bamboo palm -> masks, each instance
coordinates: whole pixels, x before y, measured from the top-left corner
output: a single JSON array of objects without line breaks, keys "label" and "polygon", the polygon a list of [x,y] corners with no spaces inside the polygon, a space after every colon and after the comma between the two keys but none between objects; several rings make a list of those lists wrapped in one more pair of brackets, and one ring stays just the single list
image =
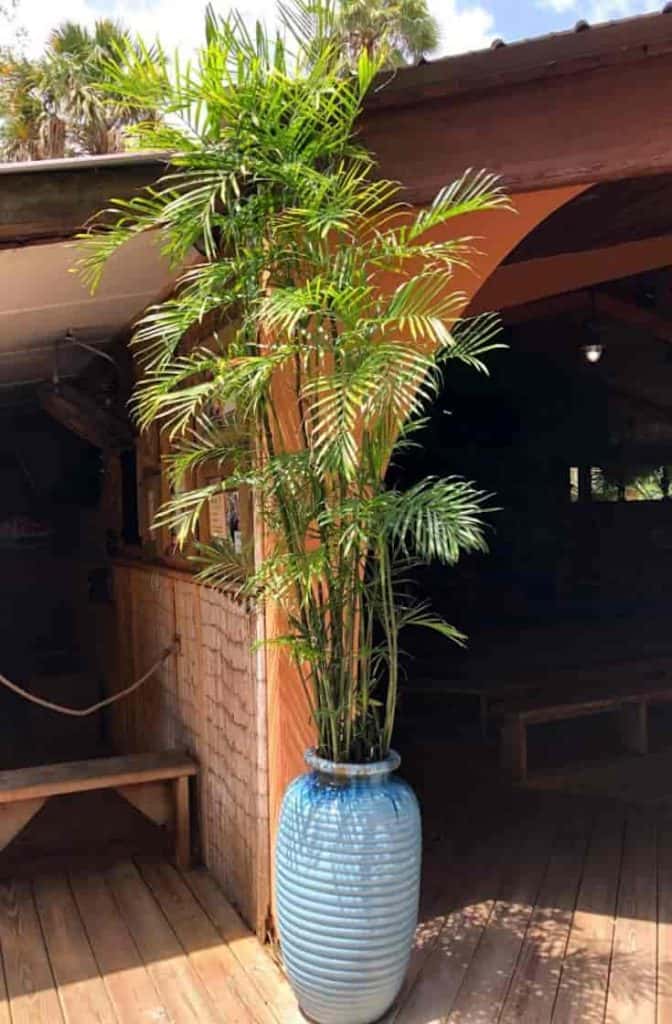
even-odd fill
[{"label": "bamboo palm", "polygon": [[[115,202],[83,241],[82,273],[95,288],[111,255],[140,233],[149,232],[165,255],[179,265],[197,249],[201,258],[184,272],[174,297],[146,311],[133,340],[141,369],[133,406],[141,428],[157,422],[173,441],[167,471],[182,486],[196,468],[219,469],[217,482],[177,493],[158,515],[183,544],[192,539],[201,516],[216,493],[247,486],[255,493],[267,538],[266,553],[257,565],[222,539],[199,549],[202,579],[215,586],[233,586],[253,600],[277,602],[286,614],[287,634],[272,641],[289,649],[310,701],[322,754],[338,761],[365,761],[385,756],[391,742],[397,696],[399,632],[407,624],[428,626],[459,642],[461,634],[412,598],[406,583],[410,566],[435,559],[453,565],[464,552],[485,550],[482,516],[486,496],[459,478],[428,479],[402,493],[385,485],[386,472],[400,445],[409,445],[429,403],[435,399],[453,359],[484,371],[483,356],[496,345],[496,320],[490,316],[460,321],[464,298],[450,286],[455,269],[469,264],[474,242],[454,231],[450,241],[431,241],[427,233],[469,212],[508,206],[494,178],[474,172],[440,192],[431,206],[417,214],[400,202],[396,184],[376,178],[373,159],[357,140],[356,124],[381,63],[363,51],[353,73],[335,38],[336,8],[295,3],[282,9],[286,28],[282,36],[250,32],[237,14],[222,20],[208,11],[207,42],[191,65],[181,66],[137,50],[128,53],[113,81],[114,92],[139,108],[159,106],[164,122],[139,125],[135,133],[140,144],[173,149],[171,167],[160,182],[132,200]],[[196,331],[208,339],[194,348],[183,342]]]}]

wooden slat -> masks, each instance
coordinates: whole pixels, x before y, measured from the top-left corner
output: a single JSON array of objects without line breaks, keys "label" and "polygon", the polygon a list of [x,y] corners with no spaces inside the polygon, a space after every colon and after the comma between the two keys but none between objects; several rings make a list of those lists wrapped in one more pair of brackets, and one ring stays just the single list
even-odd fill
[{"label": "wooden slat", "polygon": [[5,970],[2,964],[2,959],[0,956],[0,1024],[12,1024],[9,1003],[9,999],[5,977]]},{"label": "wooden slat", "polygon": [[467,893],[469,882],[469,869],[475,862],[475,856],[469,856],[466,860],[456,856],[441,844],[425,851],[423,857],[422,879],[419,918],[408,968],[397,1005],[398,1009],[406,1005],[406,1000],[413,991],[419,977],[427,967],[430,959],[435,950],[448,923],[450,912]]},{"label": "wooden slat", "polygon": [[154,1024],[167,1022],[171,1020],[150,976],[141,959],[136,946],[103,877],[96,873],[72,875],[71,884],[75,899],[109,995],[120,1024]]},{"label": "wooden slat", "polygon": [[[393,1018],[395,1024],[423,1024],[444,1019],[444,1014],[452,1005],[493,910],[500,884],[504,857],[512,854],[496,840],[480,844],[470,851],[461,863],[446,865],[451,880],[444,880],[443,899],[437,898],[436,920],[421,928],[418,937],[419,947],[414,952],[410,963],[413,970],[412,987],[400,1003]],[[449,886],[453,878],[457,884],[451,893]],[[442,905],[443,915],[438,911]]]},{"label": "wooden slat", "polygon": [[12,1024],[61,1024],[63,1017],[54,981],[43,940],[30,886],[28,882],[10,883],[0,886],[0,940],[11,1012]]},{"label": "wooden slat", "polygon": [[561,827],[554,846],[550,861],[524,941],[501,1016],[501,1024],[549,1024],[553,1008],[586,852],[590,825],[586,816],[581,815]]},{"label": "wooden slat", "polygon": [[68,883],[63,876],[39,879],[35,884],[35,899],[51,965],[58,989],[67,1024],[127,1024],[118,1021],[101,977]]},{"label": "wooden slat", "polygon": [[276,1019],[268,1008],[261,994],[247,977],[242,967],[176,870],[166,864],[141,860],[137,866],[169,922],[202,982],[227,1022],[246,1024],[255,1021],[261,1024],[277,1024]]},{"label": "wooden slat", "polygon": [[655,826],[645,814],[631,811],[626,822],[624,850],[607,999],[606,1024],[655,1024],[657,976],[657,890],[656,833]]},{"label": "wooden slat", "polygon": [[598,814],[588,851],[564,959],[552,1024],[578,1024],[582,1021],[601,1023],[604,1019],[605,1007],[614,931],[614,919],[621,865],[623,826],[623,815],[621,811],[609,809]]},{"label": "wooden slat", "polygon": [[590,700],[568,701],[556,704],[536,706],[521,710],[507,717],[518,720],[528,724],[539,724],[577,717],[583,717],[619,709],[630,700],[641,699],[637,697],[624,697],[620,695],[611,695]]},{"label": "wooden slat", "polygon": [[[253,650],[257,615],[232,595],[197,585],[191,573],[161,566],[128,562],[115,564],[114,575],[118,609],[117,644],[121,660],[119,688],[132,682],[148,659],[180,635],[180,653],[166,663],[153,680],[129,701],[119,703],[112,713],[115,741],[119,749],[141,751],[181,747],[191,752],[199,764],[198,783],[190,792],[199,809],[198,828],[193,835],[194,849],[261,939],[265,938],[270,901],[266,747],[263,711],[267,700],[259,687]],[[228,798],[221,800],[224,786]]]},{"label": "wooden slat", "polygon": [[447,1020],[452,1022],[475,1021],[497,1021],[506,996],[511,977],[519,956],[536,902],[539,889],[547,869],[555,826],[542,818],[525,834],[519,851],[505,866],[502,886],[480,942],[467,971]]},{"label": "wooden slat", "polygon": [[658,843],[658,968],[657,991],[657,1024],[672,1024],[672,823],[666,821],[659,830]]},{"label": "wooden slat", "polygon": [[188,960],[172,929],[132,863],[125,862],[111,869],[106,875],[116,902],[169,1015],[176,1024],[221,1024],[221,1019],[200,979]]},{"label": "wooden slat", "polygon": [[43,766],[0,772],[0,804],[22,800],[35,799],[78,792],[129,785],[179,777],[195,775],[198,769],[194,761],[182,752],[176,751],[138,754]]},{"label": "wooden slat", "polygon": [[[435,891],[432,896],[428,921],[418,930],[417,946],[411,958],[412,977],[394,1015],[395,1024],[422,1024],[447,1019],[487,927],[506,878],[507,866],[515,862],[530,821],[527,812],[522,812],[522,822],[512,823],[507,807],[502,807],[500,820],[490,820],[484,835],[482,821],[478,825],[478,831],[468,836],[453,860],[446,861],[440,850],[435,852],[429,884]],[[538,823],[535,801],[531,820]],[[423,890],[428,887],[424,879]]]},{"label": "wooden slat", "polygon": [[255,937],[249,931],[227,901],[222,891],[211,876],[204,870],[193,870],[183,875],[188,886],[222,937],[254,983],[278,1019],[284,1024],[305,1024],[288,982]]}]

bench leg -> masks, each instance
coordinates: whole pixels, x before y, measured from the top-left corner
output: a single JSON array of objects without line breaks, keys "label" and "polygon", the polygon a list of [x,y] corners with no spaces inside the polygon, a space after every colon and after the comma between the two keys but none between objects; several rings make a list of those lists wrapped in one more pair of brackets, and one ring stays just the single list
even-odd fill
[{"label": "bench leg", "polygon": [[29,800],[25,800],[10,804],[4,804],[0,806],[0,850],[4,850],[41,809],[45,802],[45,798],[37,798]]},{"label": "bench leg", "polygon": [[178,868],[186,871],[191,865],[190,809],[189,804],[189,780],[186,776],[175,779],[173,784],[175,803],[175,861]]},{"label": "bench leg", "polygon": [[631,752],[644,755],[648,753],[647,701],[624,703],[619,710],[621,738],[625,748]]},{"label": "bench leg", "polygon": [[511,719],[505,721],[502,727],[502,768],[513,782],[524,783],[527,779],[527,729],[525,723],[518,719]]}]

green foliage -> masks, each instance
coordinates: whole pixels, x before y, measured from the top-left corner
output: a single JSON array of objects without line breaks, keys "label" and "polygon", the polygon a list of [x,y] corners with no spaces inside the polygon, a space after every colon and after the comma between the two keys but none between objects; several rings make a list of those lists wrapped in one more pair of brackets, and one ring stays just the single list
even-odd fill
[{"label": "green foliage", "polygon": [[[460,642],[460,634],[411,597],[406,579],[409,567],[435,558],[452,566],[463,552],[485,550],[481,515],[487,497],[461,478],[429,479],[403,493],[385,487],[385,474],[399,444],[407,445],[454,359],[483,370],[482,358],[497,344],[495,318],[458,319],[464,300],[449,284],[456,269],[468,265],[474,242],[459,235],[459,220],[450,241],[432,241],[427,234],[466,213],[509,205],[493,177],[469,172],[418,215],[399,201],[396,184],[375,178],[372,157],[357,141],[356,122],[382,59],[361,51],[354,74],[338,40],[336,8],[295,3],[284,9],[285,37],[249,32],[237,14],[223,20],[208,11],[207,42],[192,65],[176,66],[141,53],[127,55],[122,73],[109,69],[114,89],[137,109],[159,103],[162,122],[139,125],[135,133],[143,145],[173,149],[172,166],[158,184],[132,200],[115,202],[84,240],[83,277],[95,288],[111,255],[145,231],[177,266],[198,251],[201,256],[183,273],[175,296],[146,311],[133,338],[142,372],[133,403],[141,427],[158,422],[174,443],[168,466],[177,493],[158,515],[186,545],[215,493],[248,486],[255,495],[265,541],[254,557],[221,540],[200,549],[201,578],[214,586],[233,587],[252,600],[277,602],[286,617],[287,633],[274,641],[290,651],[315,716],[321,754],[338,761],[374,761],[389,750],[397,698],[399,630],[422,624]],[[215,483],[190,488],[196,469],[220,476]]]},{"label": "green foliage", "polygon": [[439,29],[436,21],[429,11],[426,0],[342,0],[337,15],[338,29],[344,51],[355,62],[362,50],[375,57],[385,67],[394,67],[418,60],[436,49],[439,43]]},{"label": "green foliage", "polygon": [[0,82],[0,108],[3,118],[0,140],[3,158],[7,160],[30,160],[81,154],[104,154],[123,150],[123,131],[130,123],[152,119],[151,107],[131,110],[114,90],[109,88],[108,68],[119,69],[127,51],[140,53],[127,30],[115,22],[105,19],[97,22],[92,30],[73,22],[64,22],[51,32],[44,55],[36,61],[10,54],[5,55]]}]

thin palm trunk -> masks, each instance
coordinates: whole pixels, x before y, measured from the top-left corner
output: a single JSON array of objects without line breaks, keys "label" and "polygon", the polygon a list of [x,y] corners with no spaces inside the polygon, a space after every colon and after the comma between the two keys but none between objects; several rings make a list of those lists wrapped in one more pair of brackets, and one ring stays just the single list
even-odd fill
[{"label": "thin palm trunk", "polygon": [[[485,550],[482,520],[486,497],[470,483],[454,478],[425,480],[404,494],[386,487],[385,474],[401,430],[408,437],[439,390],[451,359],[481,370],[483,356],[497,345],[493,318],[458,319],[459,296],[450,289],[456,265],[468,265],[471,242],[461,238],[434,242],[430,233],[467,213],[508,206],[495,180],[484,173],[469,175],[441,191],[432,205],[412,218],[397,199],[397,186],[372,176],[373,160],[355,139],[364,99],[385,58],[366,46],[353,73],[334,6],[295,2],[281,10],[295,45],[247,31],[243,18],[208,15],[208,43],[188,69],[170,69],[141,48],[113,78],[114,92],[138,112],[160,97],[163,123],[145,123],[141,133],[146,145],[175,152],[174,166],[151,190],[127,202],[111,203],[118,213],[85,235],[82,271],[95,288],[111,255],[145,230],[153,234],[177,263],[193,252],[194,239],[206,255],[182,277],[175,295],[141,319],[133,339],[143,365],[134,401],[142,428],[158,422],[175,447],[167,462],[173,479],[188,479],[195,468],[220,478],[201,487],[181,489],[158,515],[200,563],[202,580],[280,607],[288,632],[272,641],[284,645],[294,662],[314,718],[320,754],[337,761],[371,761],[385,756],[392,741],[399,677],[399,630],[424,625],[455,641],[461,635],[406,592],[398,571],[435,558],[450,565],[464,553]],[[264,553],[246,559],[226,540],[197,545],[194,533],[214,494],[245,487],[254,491],[268,542]],[[225,339],[215,334],[196,347],[185,341],[210,316],[233,326]],[[231,407],[231,422],[221,425],[215,410]],[[376,284],[382,275],[396,284],[384,294]]]}]

